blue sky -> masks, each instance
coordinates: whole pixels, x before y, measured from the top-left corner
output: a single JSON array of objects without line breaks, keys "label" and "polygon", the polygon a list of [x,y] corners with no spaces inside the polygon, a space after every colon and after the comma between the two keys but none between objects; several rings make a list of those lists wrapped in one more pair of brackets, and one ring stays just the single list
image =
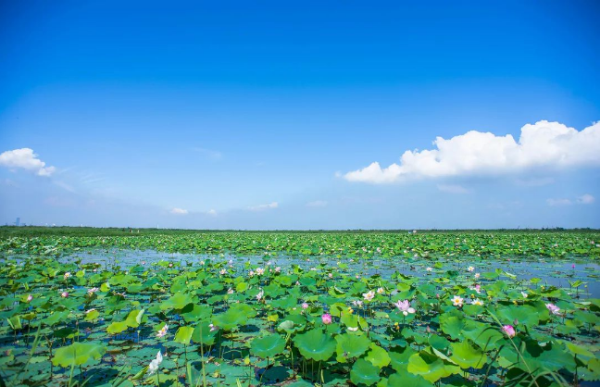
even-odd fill
[{"label": "blue sky", "polygon": [[0,5],[0,215],[0,223],[55,224],[105,226],[270,229],[574,227],[600,227],[600,124],[600,66],[598,5],[595,1],[413,2],[177,2],[126,2],[5,2]]}]

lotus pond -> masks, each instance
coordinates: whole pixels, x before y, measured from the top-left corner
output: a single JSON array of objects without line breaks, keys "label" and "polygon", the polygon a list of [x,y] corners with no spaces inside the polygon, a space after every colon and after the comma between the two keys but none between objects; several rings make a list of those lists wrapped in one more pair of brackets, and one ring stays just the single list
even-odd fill
[{"label": "lotus pond", "polygon": [[6,237],[0,240],[0,386],[120,386],[143,385],[180,386],[256,386],[260,385],[319,386],[594,386],[600,379],[600,234],[592,232],[348,233],[248,233],[221,232],[175,235]]}]

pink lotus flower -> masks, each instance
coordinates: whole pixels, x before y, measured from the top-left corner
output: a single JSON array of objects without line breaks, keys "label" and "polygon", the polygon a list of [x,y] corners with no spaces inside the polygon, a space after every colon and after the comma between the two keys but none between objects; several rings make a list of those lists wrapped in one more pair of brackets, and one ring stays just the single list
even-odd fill
[{"label": "pink lotus flower", "polygon": [[513,326],[509,325],[504,325],[502,328],[502,329],[507,335],[510,338],[514,337],[516,334],[516,332]]},{"label": "pink lotus flower", "polygon": [[99,288],[95,287],[92,288],[91,287],[88,291],[88,294],[91,295],[99,291]]},{"label": "pink lotus flower", "polygon": [[306,303],[302,303],[302,308],[305,309],[309,308],[309,304],[305,302]]},{"label": "pink lotus flower", "polygon": [[64,275],[64,279],[67,280],[70,276],[71,278],[71,274],[70,272],[66,272]]},{"label": "pink lotus flower", "polygon": [[31,302],[33,300],[33,296],[31,294],[29,295],[28,296],[26,300],[28,301],[26,302]]},{"label": "pink lotus flower", "polygon": [[407,316],[410,312],[410,314],[414,314],[415,313],[415,309],[411,307],[409,301],[407,300],[402,301],[398,300],[396,304],[394,304],[399,310],[403,312],[404,316]]},{"label": "pink lotus flower", "polygon": [[322,315],[322,322],[327,325],[331,324],[332,322],[332,317],[331,315],[326,313]]},{"label": "pink lotus flower", "polygon": [[168,330],[168,326],[166,323],[158,332],[156,336],[156,337],[161,338],[165,336],[167,334]]},{"label": "pink lotus flower", "polygon": [[551,313],[555,315],[559,315],[560,313],[560,308],[555,305],[551,303],[547,303],[546,306],[547,308],[550,312]]}]

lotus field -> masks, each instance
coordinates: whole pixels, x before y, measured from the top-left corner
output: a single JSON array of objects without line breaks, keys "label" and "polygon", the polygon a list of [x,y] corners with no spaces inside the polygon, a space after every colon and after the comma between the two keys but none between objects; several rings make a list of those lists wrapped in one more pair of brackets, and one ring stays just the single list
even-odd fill
[{"label": "lotus field", "polygon": [[235,386],[284,385],[425,387],[430,386],[594,386],[600,379],[600,232],[500,232],[425,233],[346,232],[218,232],[133,234],[129,236],[7,236],[0,238],[0,386]]}]

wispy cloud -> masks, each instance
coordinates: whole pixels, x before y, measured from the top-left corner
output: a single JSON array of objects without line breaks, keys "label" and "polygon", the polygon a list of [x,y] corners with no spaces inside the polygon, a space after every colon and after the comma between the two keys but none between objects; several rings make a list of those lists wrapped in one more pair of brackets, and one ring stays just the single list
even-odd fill
[{"label": "wispy cloud", "polygon": [[277,202],[273,202],[268,204],[263,204],[255,206],[251,206],[247,208],[250,211],[263,211],[267,210],[274,209],[278,208],[278,204]]},{"label": "wispy cloud", "polygon": [[521,128],[521,133],[518,143],[511,135],[499,136],[489,132],[470,131],[447,140],[439,136],[434,142],[435,149],[407,151],[402,155],[399,164],[395,163],[383,169],[377,161],[364,168],[347,173],[343,176],[347,181],[377,184],[383,184],[422,178],[433,178],[474,175],[516,174],[532,168],[555,168],[600,165],[600,123],[596,123],[580,131],[557,122],[540,121],[534,124],[527,124]]},{"label": "wispy cloud", "polygon": [[46,166],[46,163],[39,159],[37,154],[35,154],[33,150],[29,148],[22,148],[3,152],[0,156],[0,165],[13,170],[22,169],[34,173],[39,176],[50,176],[57,170],[52,166]]},{"label": "wispy cloud", "polygon": [[550,198],[546,200],[546,201],[549,206],[566,206],[571,205],[573,204],[571,200],[566,198],[562,198],[554,199]]},{"label": "wispy cloud", "polygon": [[171,214],[178,215],[186,215],[190,212],[186,209],[178,208],[172,208],[170,212]]},{"label": "wispy cloud", "polygon": [[595,198],[591,195],[589,194],[585,194],[581,196],[580,196],[576,199],[578,204],[591,204],[595,202]]},{"label": "wispy cloud", "polygon": [[200,147],[195,147],[191,150],[200,154],[207,159],[211,160],[212,161],[217,161],[222,159],[223,158],[223,154],[219,151]]}]

